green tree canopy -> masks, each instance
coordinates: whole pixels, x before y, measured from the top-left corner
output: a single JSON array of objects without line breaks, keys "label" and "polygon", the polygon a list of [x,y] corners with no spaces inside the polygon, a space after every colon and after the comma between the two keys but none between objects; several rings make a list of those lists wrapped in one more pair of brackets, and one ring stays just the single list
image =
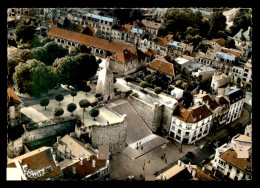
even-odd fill
[{"label": "green tree canopy", "polygon": [[72,91],[71,94],[72,98],[73,96],[73,100],[74,102],[74,97],[77,96],[77,92],[76,91]]},{"label": "green tree canopy", "polygon": [[60,102],[65,98],[64,97],[62,94],[58,94],[55,98],[57,102],[58,101],[59,102],[59,106],[60,106]]},{"label": "green tree canopy", "polygon": [[71,112],[72,114],[71,115],[73,116],[73,112],[77,109],[77,105],[75,103],[71,103],[67,105],[67,111]]},{"label": "green tree canopy", "polygon": [[21,25],[17,27],[14,34],[14,38],[17,43],[25,43],[32,40],[34,36],[34,31],[32,27],[30,26],[25,25]]},{"label": "green tree canopy", "polygon": [[89,107],[90,106],[90,102],[86,99],[83,99],[79,101],[79,103],[80,107],[84,109],[85,112],[85,108]]},{"label": "green tree canopy", "polygon": [[59,45],[53,41],[45,44],[44,47],[40,47],[33,49],[33,58],[42,62],[46,64],[47,65],[51,65],[54,63],[55,59],[65,57],[63,56],[68,55],[68,49],[65,48],[60,45]]},{"label": "green tree canopy", "polygon": [[144,88],[148,87],[149,84],[147,84],[149,83],[145,81],[141,81],[139,85],[139,86],[143,88],[144,91]]},{"label": "green tree canopy", "polygon": [[31,50],[27,49],[23,50],[19,55],[19,56],[21,59],[24,64],[27,60],[29,60],[33,58],[33,54]]},{"label": "green tree canopy", "polygon": [[45,97],[44,99],[43,97],[40,101],[40,105],[45,107],[45,111],[46,110],[46,106],[50,105],[49,104],[49,98]]},{"label": "green tree canopy", "polygon": [[249,26],[252,26],[252,14],[250,10],[251,9],[246,9],[248,10],[242,10],[238,12],[235,16],[233,20],[233,25],[230,27],[231,33],[233,36],[237,34],[240,30],[241,29],[243,29],[245,31],[247,30]]},{"label": "green tree canopy", "polygon": [[57,117],[59,117],[63,115],[64,113],[64,111],[62,107],[56,107],[54,110],[54,111],[53,115]]},{"label": "green tree canopy", "polygon": [[27,93],[30,95],[34,96],[38,96],[42,94],[43,93],[47,93],[49,89],[53,89],[56,84],[56,81],[54,73],[51,67],[47,67],[45,64],[34,59],[32,60],[27,61],[27,63],[20,63],[17,67],[16,65],[14,76],[13,74],[13,79],[15,84],[17,88],[20,93]]},{"label": "green tree canopy", "polygon": [[21,58],[17,57],[12,57],[14,58],[8,59],[8,65],[7,63],[8,71],[8,79],[11,80],[12,80],[13,75],[15,71],[15,67],[21,62],[22,62]]},{"label": "green tree canopy", "polygon": [[65,84],[76,84],[84,80],[89,80],[89,78],[95,75],[98,68],[98,65],[96,60],[95,57],[89,54],[83,53],[85,54],[81,53],[75,57],[71,57],[67,56],[56,60],[53,65],[55,67],[59,81],[60,83]]},{"label": "green tree canopy", "polygon": [[130,82],[134,80],[134,77],[130,75],[126,75],[124,79],[127,83],[128,86],[128,82]]},{"label": "green tree canopy", "polygon": [[154,91],[157,95],[158,97],[158,93],[159,95],[162,91],[162,88],[160,87],[156,87],[154,90]]},{"label": "green tree canopy", "polygon": [[95,108],[92,108],[89,112],[90,115],[92,115],[90,116],[94,118],[94,121],[95,119],[99,114],[99,110]]}]

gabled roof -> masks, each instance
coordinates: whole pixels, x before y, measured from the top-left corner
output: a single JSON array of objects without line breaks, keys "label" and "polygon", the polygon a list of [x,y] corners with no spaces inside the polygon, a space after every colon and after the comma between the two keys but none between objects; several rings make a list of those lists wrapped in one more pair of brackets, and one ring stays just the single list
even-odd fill
[{"label": "gabled roof", "polygon": [[169,34],[168,35],[162,38],[163,37],[158,37],[156,43],[157,44],[165,46],[167,46],[172,40],[173,35]]},{"label": "gabled roof", "polygon": [[236,88],[226,93],[225,96],[227,96],[229,99],[231,104],[232,104],[242,99],[243,98],[245,98],[245,92],[239,88]]},{"label": "gabled roof", "polygon": [[[55,162],[54,162],[51,150],[51,147],[42,147],[40,148],[10,160],[8,163],[8,167],[16,167],[15,161],[17,161],[19,162],[21,167],[26,164],[29,166],[26,168],[33,170],[40,170],[49,166],[51,166],[53,169],[54,170],[48,173],[44,172],[44,174],[42,178],[53,178],[62,174],[61,168],[58,166],[56,166]],[[19,161],[21,158],[21,164]]]},{"label": "gabled roof", "polygon": [[230,49],[225,48],[221,48],[221,52],[223,52],[235,55],[236,57],[240,58],[241,55],[242,57],[242,52],[235,51]]},{"label": "gabled roof", "polygon": [[221,47],[225,46],[225,44],[226,40],[222,38],[218,38],[220,39],[213,39],[208,42],[215,42],[221,46],[223,46]]},{"label": "gabled roof", "polygon": [[158,59],[155,59],[154,61],[149,64],[147,64],[147,68],[148,67],[152,69],[156,70],[169,75],[171,76],[175,76],[174,72],[174,68],[173,64],[169,63],[165,61],[162,61]]},{"label": "gabled roof", "polygon": [[198,178],[200,180],[205,181],[209,181],[216,180],[216,178],[211,175],[211,174],[207,172],[202,170],[199,166],[197,166],[196,171],[196,178]]},{"label": "gabled roof", "polygon": [[8,97],[8,103],[10,103],[10,96],[13,96],[14,103],[16,104],[20,104],[22,102],[19,98],[14,92],[11,88],[9,88],[7,89]]},{"label": "gabled roof", "polygon": [[138,55],[134,54],[129,50],[127,49],[123,49],[125,50],[116,53],[116,55],[112,56],[114,55],[107,57],[110,59],[115,60],[119,62],[124,63],[130,62],[138,58]]},{"label": "gabled roof", "polygon": [[48,35],[55,37],[62,38],[60,39],[65,39],[80,43],[85,45],[90,46],[108,51],[117,53],[120,62],[126,62],[122,56],[123,50],[127,49],[129,52],[130,50],[133,55],[137,51],[136,47],[125,44],[119,43],[116,42],[103,39],[102,39],[88,35],[83,34],[74,32],[64,29],[59,28],[55,26],[54,26],[49,30]]},{"label": "gabled roof", "polygon": [[204,102],[208,101],[208,103],[212,111],[213,109],[213,111],[217,108],[221,106],[207,94],[197,94],[199,95],[195,95],[195,97],[202,98]]},{"label": "gabled roof", "polygon": [[213,114],[210,109],[207,108],[206,105],[194,106],[188,109],[185,108],[179,105],[178,105],[175,110],[173,114],[173,116],[185,122],[190,123],[194,123],[199,121]]},{"label": "gabled roof", "polygon": [[130,32],[132,28],[136,27],[133,25],[128,24],[124,24],[124,26],[123,27],[126,32]]},{"label": "gabled roof", "polygon": [[250,160],[243,158],[237,158],[237,154],[236,151],[235,151],[231,149],[228,150],[222,153],[219,157],[220,158],[225,161],[236,167],[245,172],[248,174],[249,174],[253,173],[245,169],[246,165],[247,166],[251,168],[252,168],[252,160]]}]

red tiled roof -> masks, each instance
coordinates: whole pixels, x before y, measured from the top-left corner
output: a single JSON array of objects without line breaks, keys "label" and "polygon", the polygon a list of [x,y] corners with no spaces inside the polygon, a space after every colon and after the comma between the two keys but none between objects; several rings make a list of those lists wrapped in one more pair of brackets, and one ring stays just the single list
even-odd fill
[{"label": "red tiled roof", "polygon": [[145,27],[145,26],[141,21],[137,20],[133,22],[135,23],[133,24],[135,24],[139,27]]},{"label": "red tiled roof", "polygon": [[128,24],[124,24],[124,26],[123,27],[126,32],[130,32],[132,28],[136,27],[133,25]]},{"label": "red tiled roof", "polygon": [[172,39],[173,35],[169,34],[163,38],[162,37],[158,37],[156,43],[157,44],[165,46],[169,44],[168,43],[172,41]]},{"label": "red tiled roof", "polygon": [[128,49],[129,52],[130,50],[132,54],[135,54],[137,50],[136,47],[125,44],[119,43],[116,42],[103,39],[102,39],[88,35],[83,34],[74,32],[64,29],[59,28],[55,26],[54,26],[49,30],[48,35],[55,37],[62,38],[60,39],[65,39],[80,43],[85,45],[90,46],[108,51],[112,52],[117,53],[118,61],[123,62],[124,64],[125,61],[122,55],[124,49]]},{"label": "red tiled roof", "polygon": [[152,49],[148,49],[148,51],[146,53],[147,55],[155,57],[157,54],[157,50]]},{"label": "red tiled roof", "polygon": [[10,101],[10,95],[14,96],[13,97],[14,103],[16,104],[20,104],[22,102],[19,98],[14,92],[11,88],[9,88],[7,89],[8,97],[8,104]]},{"label": "red tiled roof", "polygon": [[237,52],[230,49],[227,49],[223,48],[222,47],[221,52],[223,52],[235,55],[235,57],[236,55],[239,59],[242,54],[241,52]]},{"label": "red tiled roof", "polygon": [[228,100],[224,97],[220,97],[219,100],[219,104],[223,105],[226,104],[228,105],[229,104]]},{"label": "red tiled roof", "polygon": [[130,62],[132,59],[132,61],[138,58],[138,56],[137,55],[130,52],[129,50],[125,49],[124,50],[116,53],[117,54],[113,56],[113,55],[108,57],[108,58],[124,63]]},{"label": "red tiled roof", "polygon": [[[8,167],[15,167],[15,161],[17,161],[22,158],[22,162],[19,164],[22,166],[26,164],[29,166],[26,168],[33,170],[39,170],[49,166],[52,166],[53,170],[52,172],[46,173],[44,174],[42,178],[48,178],[53,178],[62,174],[61,168],[58,165],[57,167],[52,157],[51,150],[50,152],[51,148],[49,147],[42,147],[38,149],[20,156],[10,160],[8,164]],[[48,158],[47,154],[48,152],[50,156]],[[37,179],[41,179],[41,178],[37,178]]]},{"label": "red tiled roof", "polygon": [[53,25],[58,24],[58,21],[53,19],[52,19],[46,19],[48,20],[43,20],[41,21],[49,24],[55,24]]},{"label": "red tiled roof", "polygon": [[245,166],[247,166],[251,168],[252,168],[252,163],[251,159],[250,161],[246,159],[242,158],[237,158],[237,154],[235,150],[230,149],[226,151],[219,156],[221,159],[227,162],[243,171],[249,174],[251,174],[251,172],[245,169]]},{"label": "red tiled roof", "polygon": [[147,68],[148,67],[152,69],[157,70],[164,73],[169,75],[171,76],[175,76],[174,73],[174,69],[173,64],[163,61],[157,59],[155,60],[149,64],[147,64]]},{"label": "red tiled roof", "polygon": [[211,174],[204,171],[202,171],[202,170],[198,165],[197,167],[196,176],[199,180],[206,181],[216,180],[217,179],[213,177],[210,175]]},{"label": "red tiled roof", "polygon": [[200,97],[204,99],[202,100],[206,102],[207,100],[208,102],[208,103],[212,111],[213,109],[213,112],[216,108],[220,106],[220,105],[207,94],[197,94],[199,95],[195,95],[195,97],[199,97],[200,99]]},{"label": "red tiled roof", "polygon": [[220,39],[213,39],[208,42],[215,42],[219,44],[219,45],[223,47],[224,45],[225,47],[225,44],[226,40],[222,38],[218,38]]},{"label": "red tiled roof", "polygon": [[[91,155],[93,156],[90,156],[90,160],[88,162],[86,158],[84,159],[83,160],[83,165],[81,165],[79,161],[72,164],[64,168],[63,171],[66,176],[66,174],[68,175],[72,174],[73,170],[72,170],[74,166],[76,169],[76,174],[73,176],[76,176],[76,178],[81,179],[88,175],[92,174],[96,172],[100,169],[106,166],[106,160],[102,160],[98,159],[95,155]],[[92,162],[93,158],[96,161],[95,166],[96,167],[92,167]]]},{"label": "red tiled roof", "polygon": [[173,116],[177,117],[179,119],[188,123],[194,123],[203,119],[213,114],[206,106],[206,105],[197,106],[193,106],[192,108],[187,109],[183,107],[178,105],[175,110],[173,114]]}]

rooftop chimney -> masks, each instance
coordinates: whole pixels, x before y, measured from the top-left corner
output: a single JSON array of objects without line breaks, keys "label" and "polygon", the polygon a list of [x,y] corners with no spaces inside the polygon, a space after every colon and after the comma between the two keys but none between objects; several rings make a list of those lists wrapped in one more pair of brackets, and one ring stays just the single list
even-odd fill
[{"label": "rooftop chimney", "polygon": [[80,162],[79,160],[80,165],[83,165],[83,159],[79,158]]},{"label": "rooftop chimney", "polygon": [[181,162],[182,161],[178,160],[178,166],[181,166]]},{"label": "rooftop chimney", "polygon": [[202,167],[202,171],[205,171],[205,167]]},{"label": "rooftop chimney", "polygon": [[196,170],[194,168],[192,171],[192,177],[194,178],[196,175]]},{"label": "rooftop chimney", "polygon": [[71,160],[71,150],[69,150],[69,157]]},{"label": "rooftop chimney", "polygon": [[96,160],[94,158],[92,161],[92,167],[95,168],[96,167],[95,163],[96,165]]},{"label": "rooftop chimney", "polygon": [[58,136],[57,139],[57,144],[61,143],[60,142],[61,136]]}]

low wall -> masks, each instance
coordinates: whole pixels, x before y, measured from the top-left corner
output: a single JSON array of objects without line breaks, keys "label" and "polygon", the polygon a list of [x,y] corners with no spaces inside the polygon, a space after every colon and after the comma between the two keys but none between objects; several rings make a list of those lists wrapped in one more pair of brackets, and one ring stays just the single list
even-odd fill
[{"label": "low wall", "polygon": [[12,142],[8,143],[8,157],[13,158],[18,156],[22,153],[24,144],[29,145],[32,147],[37,145],[41,143],[37,142],[39,140],[46,138],[59,136],[63,136],[70,133],[75,131],[75,125],[79,117],[75,116],[74,117],[61,119],[59,120],[55,120],[55,122],[50,122],[50,123],[43,126],[35,125],[34,126],[35,129],[28,131],[27,131],[18,139]]}]

